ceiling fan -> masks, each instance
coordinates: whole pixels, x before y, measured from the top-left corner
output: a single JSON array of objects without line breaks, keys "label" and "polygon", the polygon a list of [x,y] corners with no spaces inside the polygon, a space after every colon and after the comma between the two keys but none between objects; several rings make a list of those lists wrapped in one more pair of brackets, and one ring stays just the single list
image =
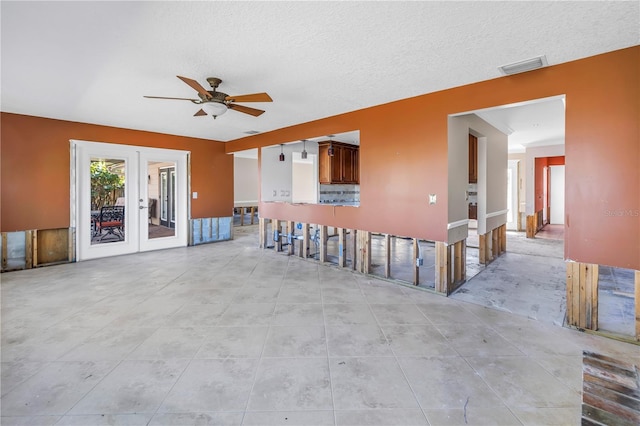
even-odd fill
[{"label": "ceiling fan", "polygon": [[263,110],[235,104],[235,102],[272,102],[272,98],[266,93],[259,93],[234,96],[230,96],[225,93],[216,91],[222,80],[213,76],[206,79],[213,89],[208,91],[204,88],[195,80],[180,76],[176,76],[192,88],[196,90],[199,99],[169,97],[149,96],[144,96],[145,98],[179,100],[187,100],[203,107],[193,115],[198,116],[212,115],[214,119],[218,116],[224,114],[229,109],[233,110],[254,116],[258,116],[265,112]]}]

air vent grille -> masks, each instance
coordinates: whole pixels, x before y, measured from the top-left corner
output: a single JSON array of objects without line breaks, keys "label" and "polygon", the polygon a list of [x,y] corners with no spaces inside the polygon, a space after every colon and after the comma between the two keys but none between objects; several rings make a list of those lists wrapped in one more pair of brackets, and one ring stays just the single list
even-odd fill
[{"label": "air vent grille", "polygon": [[498,68],[502,75],[509,75],[516,74],[533,70],[544,67],[548,65],[547,60],[545,55],[536,57],[514,63],[501,66]]},{"label": "air vent grille", "polygon": [[250,135],[260,134],[259,133],[261,132],[254,130],[248,130],[250,131],[246,131],[243,133]]}]

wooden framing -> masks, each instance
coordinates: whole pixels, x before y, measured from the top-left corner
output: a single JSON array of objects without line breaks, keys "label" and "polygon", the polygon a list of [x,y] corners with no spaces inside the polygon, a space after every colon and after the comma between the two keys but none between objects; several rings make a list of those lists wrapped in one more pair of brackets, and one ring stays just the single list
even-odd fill
[{"label": "wooden framing", "polygon": [[526,216],[526,238],[535,238],[535,235],[537,231],[537,212],[532,215]]},{"label": "wooden framing", "polygon": [[362,273],[369,274],[371,269],[371,236],[370,232],[366,231],[358,231],[357,234],[358,243],[357,246],[358,262],[357,270]]},{"label": "wooden framing", "polygon": [[[60,228],[58,229],[37,230],[32,231],[33,251],[33,266],[62,263],[68,262],[70,257],[69,248],[69,228]],[[30,244],[26,240],[27,253],[32,250],[29,250]]]},{"label": "wooden framing", "polygon": [[6,232],[2,232],[2,255],[1,266],[1,270],[4,271],[8,268],[8,249],[7,234]]},{"label": "wooden framing", "polygon": [[450,256],[450,247],[447,243],[436,241],[435,246],[435,291],[447,295],[449,294],[449,286],[451,273]]},{"label": "wooden framing", "polygon": [[454,269],[453,267],[454,275],[454,283],[460,282],[465,279],[466,273],[466,257],[465,253],[466,249],[466,240],[462,240],[454,244]]},{"label": "wooden framing", "polygon": [[274,240],[274,249],[277,253],[282,251],[282,232],[281,221],[277,219],[272,219],[272,238],[276,236],[276,231],[277,231],[279,238],[275,239]]},{"label": "wooden framing", "polygon": [[419,247],[419,241],[416,237],[413,240],[413,284],[417,286],[418,284],[419,286],[419,267],[418,260],[420,252]]},{"label": "wooden framing", "polygon": [[384,270],[385,278],[390,278],[391,276],[391,238],[390,234],[385,234],[384,236],[385,248],[385,266]]},{"label": "wooden framing", "polygon": [[569,325],[582,329],[598,330],[598,265],[575,262],[567,262],[566,272],[567,282],[567,321]]},{"label": "wooden framing", "polygon": [[338,238],[339,242],[338,251],[338,263],[339,267],[345,267],[347,261],[346,232],[346,228],[337,228]]},{"label": "wooden framing", "polygon": [[259,248],[266,249],[268,246],[268,227],[269,219],[263,218],[259,218],[258,224],[259,226]]},{"label": "wooden framing", "polygon": [[435,268],[435,291],[446,295],[450,294],[466,280],[466,238],[453,244],[449,244],[442,242],[435,242],[436,257]]},{"label": "wooden framing", "polygon": [[[296,241],[294,237],[295,231],[295,222],[293,221],[287,221],[287,239],[291,241],[289,243],[288,241],[287,251],[288,255],[294,255],[295,253],[295,241]],[[291,238],[288,237],[291,236]]]},{"label": "wooden framing", "polygon": [[306,223],[304,225],[303,223],[302,234],[302,238],[303,236],[301,247],[302,252],[301,253],[301,257],[305,258],[305,259],[309,257],[309,253],[310,245],[309,247],[310,239],[310,225]]},{"label": "wooden framing", "polygon": [[319,240],[319,249],[320,251],[319,256],[319,260],[321,264],[327,262],[327,253],[328,231],[328,227],[325,225],[320,225],[319,228],[320,232],[319,233],[320,242]]},{"label": "wooden framing", "polygon": [[351,248],[352,252],[352,268],[353,270],[357,270],[358,258],[357,260],[358,248],[358,242],[357,237],[359,233],[360,232],[355,229],[351,229],[352,237],[352,244]]}]

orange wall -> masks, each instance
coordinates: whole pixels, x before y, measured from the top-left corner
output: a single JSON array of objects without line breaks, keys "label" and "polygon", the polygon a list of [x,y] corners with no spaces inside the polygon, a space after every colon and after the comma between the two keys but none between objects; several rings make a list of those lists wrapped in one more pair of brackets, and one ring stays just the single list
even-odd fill
[{"label": "orange wall", "polygon": [[[544,208],[544,203],[543,203],[545,191],[544,190],[544,167],[553,166],[565,165],[565,156],[555,156],[553,157],[539,157],[535,158],[535,174],[534,178],[535,184],[535,211],[538,212]],[[549,194],[549,188],[547,188],[547,197]],[[549,187],[550,184],[549,179],[547,182]]]},{"label": "orange wall", "polygon": [[[640,269],[640,143],[639,125],[640,107],[640,46],[630,48],[521,74],[487,81],[403,100],[257,135],[227,143],[227,151],[231,152],[359,129],[361,140],[361,207],[301,206],[273,203],[261,203],[261,214],[266,217],[326,224],[442,241],[447,240],[447,115],[557,95],[566,94],[566,130],[565,139],[566,205],[565,258],[582,262]],[[428,205],[428,194],[437,194],[437,205]]]},{"label": "orange wall", "polygon": [[39,229],[66,228],[70,226],[70,139],[184,150],[191,152],[191,190],[199,193],[198,199],[191,200],[192,218],[230,216],[233,204],[233,157],[226,154],[224,144],[214,141],[153,133],[6,113],[0,115],[1,133],[1,209],[0,230],[6,232]]}]

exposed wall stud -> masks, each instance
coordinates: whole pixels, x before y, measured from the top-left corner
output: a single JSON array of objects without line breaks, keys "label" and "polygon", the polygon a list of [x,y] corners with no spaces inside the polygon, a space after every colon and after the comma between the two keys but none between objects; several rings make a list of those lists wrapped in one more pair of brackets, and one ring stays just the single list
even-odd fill
[{"label": "exposed wall stud", "polygon": [[390,234],[386,234],[384,235],[385,247],[385,278],[391,278],[391,238]]},{"label": "exposed wall stud", "polygon": [[319,256],[319,262],[323,263],[327,262],[327,253],[328,231],[328,227],[324,225],[320,225],[320,242],[319,247],[320,251]]},{"label": "exposed wall stud", "polygon": [[337,228],[339,245],[338,250],[338,265],[341,267],[345,267],[347,259],[346,234],[346,228]]}]

